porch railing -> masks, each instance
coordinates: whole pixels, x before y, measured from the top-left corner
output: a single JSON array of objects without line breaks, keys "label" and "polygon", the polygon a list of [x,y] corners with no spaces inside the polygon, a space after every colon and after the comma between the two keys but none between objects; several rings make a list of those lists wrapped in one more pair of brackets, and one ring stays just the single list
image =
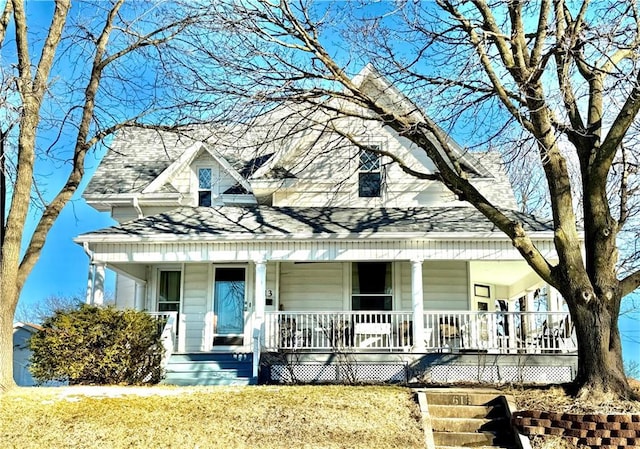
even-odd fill
[{"label": "porch railing", "polygon": [[159,331],[161,331],[161,340],[165,351],[163,361],[166,364],[177,347],[177,312],[147,312],[150,316],[156,319],[159,325]]},{"label": "porch railing", "polygon": [[295,349],[338,350],[353,348],[382,349],[401,349],[409,345],[405,334],[401,331],[412,318],[411,312],[271,312],[266,314],[265,331],[265,346],[270,349]]},{"label": "porch railing", "polygon": [[[577,347],[571,318],[567,312],[495,312],[440,311],[424,313],[423,347],[430,352],[449,352],[472,351],[507,353],[537,353],[574,352]],[[265,323],[265,347],[270,350],[373,350],[408,351],[422,345],[414,345],[413,312],[288,312],[267,312]]]}]

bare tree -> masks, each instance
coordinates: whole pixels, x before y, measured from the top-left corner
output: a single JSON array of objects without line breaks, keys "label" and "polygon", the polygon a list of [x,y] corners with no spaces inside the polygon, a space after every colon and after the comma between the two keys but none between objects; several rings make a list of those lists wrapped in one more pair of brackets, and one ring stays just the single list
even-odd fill
[{"label": "bare tree", "polygon": [[[402,167],[408,174],[442,181],[458,197],[472,204],[510,238],[513,244],[538,275],[562,294],[569,306],[579,341],[577,395],[611,399],[632,396],[624,372],[618,323],[621,299],[640,286],[640,270],[621,265],[619,240],[636,220],[637,155],[634,126],[640,106],[637,59],[640,41],[640,15],[635,1],[571,2],[556,0],[495,2],[440,0],[433,2],[401,2],[370,5],[296,1],[219,1],[206,8],[217,12],[218,19],[204,24],[206,31],[191,27],[189,64],[183,76],[197,93],[220,93],[262,107],[284,101],[337,115],[357,115],[361,120],[385,125],[424,150],[439,170],[434,174],[419,173],[409,166]],[[497,204],[492,204],[474,186],[463,162],[457,158],[446,132],[453,132],[472,149],[493,145],[533,174],[539,172],[546,185],[538,199],[549,204],[554,224],[557,260],[549,260],[540,253],[520,223],[509,218]],[[354,82],[353,75],[369,60],[395,87],[387,86],[387,94],[396,88],[408,97],[396,103],[385,101],[379,87]]]},{"label": "bare tree", "polygon": [[[36,303],[28,304],[21,302],[18,304],[15,315],[15,320],[25,323],[33,323],[40,324],[47,318],[52,316],[57,311],[68,311],[76,309],[86,301],[86,292],[81,291],[73,295],[50,295],[41,300]],[[114,299],[111,293],[105,293],[104,305],[109,305],[114,303]]]},{"label": "bare tree", "polygon": [[[187,108],[172,87],[170,68],[164,65],[163,54],[172,52],[171,43],[194,19],[178,6],[160,2],[134,2],[126,6],[123,0],[76,2],[72,9],[70,0],[56,0],[54,5],[35,4],[21,0],[7,0],[0,18],[0,44],[3,50],[2,72],[3,114],[11,107],[15,112],[16,124],[11,128],[0,128],[2,172],[2,222],[0,271],[0,391],[13,387],[12,362],[12,324],[19,296],[25,282],[41,253],[47,235],[62,209],[76,191],[83,177],[86,155],[100,142],[122,128],[158,123],[157,128],[170,128],[183,117],[178,112]],[[50,10],[49,27],[29,26],[29,20]],[[43,172],[63,174],[64,180],[58,185],[47,179],[46,191],[42,190]],[[30,213],[38,216],[37,226],[31,235],[25,235],[25,223]],[[39,164],[44,160],[51,164],[39,172]]]}]

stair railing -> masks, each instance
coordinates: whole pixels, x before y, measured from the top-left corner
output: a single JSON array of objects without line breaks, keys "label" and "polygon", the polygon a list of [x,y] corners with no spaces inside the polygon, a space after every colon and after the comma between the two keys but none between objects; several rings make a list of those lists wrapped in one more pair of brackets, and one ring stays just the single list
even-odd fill
[{"label": "stair railing", "polygon": [[177,312],[149,312],[149,314],[160,322],[164,321],[164,325],[160,337],[164,349],[163,362],[163,367],[166,368],[169,362],[169,360],[177,345]]}]

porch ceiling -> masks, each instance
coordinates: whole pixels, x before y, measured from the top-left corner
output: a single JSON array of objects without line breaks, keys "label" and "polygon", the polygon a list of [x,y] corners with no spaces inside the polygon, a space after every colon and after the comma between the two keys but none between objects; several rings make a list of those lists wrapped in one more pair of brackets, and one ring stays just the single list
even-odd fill
[{"label": "porch ceiling", "polygon": [[[486,282],[491,284],[508,286],[531,275],[532,271],[530,267],[523,261],[475,261],[473,271]],[[508,272],[508,276],[504,275]]]}]

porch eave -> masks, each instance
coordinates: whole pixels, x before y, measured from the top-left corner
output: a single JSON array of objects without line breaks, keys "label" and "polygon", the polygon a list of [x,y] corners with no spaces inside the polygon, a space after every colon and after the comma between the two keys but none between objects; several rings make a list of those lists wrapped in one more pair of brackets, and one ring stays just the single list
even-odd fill
[{"label": "porch eave", "polygon": [[[180,235],[171,234],[167,235],[137,235],[117,233],[111,234],[86,234],[74,238],[74,242],[79,244],[88,243],[108,243],[117,244],[144,243],[171,244],[181,242],[190,243],[199,242],[208,243],[223,240],[237,243],[257,241],[285,242],[334,241],[356,242],[364,240],[389,241],[404,241],[408,240],[423,241],[441,241],[472,242],[495,241],[509,242],[511,240],[505,234],[501,232],[483,232],[479,233],[469,232],[373,232],[347,233],[305,233],[284,235],[280,234],[258,234],[252,233]],[[530,238],[535,241],[553,241],[553,232],[529,232]]]}]

